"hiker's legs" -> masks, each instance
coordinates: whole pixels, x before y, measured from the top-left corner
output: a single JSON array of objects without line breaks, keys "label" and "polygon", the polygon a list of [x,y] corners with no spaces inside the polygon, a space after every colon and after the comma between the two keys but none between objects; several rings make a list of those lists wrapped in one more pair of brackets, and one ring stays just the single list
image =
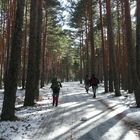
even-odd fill
[{"label": "hiker's legs", "polygon": [[59,105],[58,104],[58,100],[59,96],[56,96],[56,105],[55,106]]},{"label": "hiker's legs", "polygon": [[93,98],[96,98],[96,86],[92,86],[93,96]]},{"label": "hiker's legs", "polygon": [[55,93],[54,95],[53,93],[53,107],[54,105],[57,106],[58,104],[59,93]]},{"label": "hiker's legs", "polygon": [[55,106],[58,106],[59,92],[58,91],[55,96]]},{"label": "hiker's legs", "polygon": [[86,92],[88,93],[89,87],[88,85],[85,85]]},{"label": "hiker's legs", "polygon": [[55,95],[53,95],[53,107],[55,103]]}]

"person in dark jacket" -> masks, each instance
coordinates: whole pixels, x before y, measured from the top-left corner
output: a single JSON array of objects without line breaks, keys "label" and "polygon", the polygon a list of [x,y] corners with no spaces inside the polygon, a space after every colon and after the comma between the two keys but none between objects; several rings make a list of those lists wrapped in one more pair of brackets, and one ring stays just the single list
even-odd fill
[{"label": "person in dark jacket", "polygon": [[92,86],[93,96],[93,98],[96,98],[96,90],[98,87],[99,81],[95,76],[93,73],[90,79],[90,86]]},{"label": "person in dark jacket", "polygon": [[86,91],[88,93],[90,85],[89,78],[88,74],[86,74],[84,82]]},{"label": "person in dark jacket", "polygon": [[52,96],[53,98],[53,102],[52,105],[53,103],[53,107],[54,105],[57,106],[58,106],[58,101],[60,89],[61,86],[62,88],[62,86],[61,82],[57,81],[57,77],[56,77],[52,79],[51,83],[52,83],[50,88],[51,88],[53,92]]}]

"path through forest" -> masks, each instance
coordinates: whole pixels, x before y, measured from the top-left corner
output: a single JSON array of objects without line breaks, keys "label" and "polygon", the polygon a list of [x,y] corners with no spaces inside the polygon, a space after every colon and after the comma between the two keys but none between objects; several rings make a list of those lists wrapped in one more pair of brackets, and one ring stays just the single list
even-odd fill
[{"label": "path through forest", "polygon": [[[120,109],[120,105],[115,105],[111,106],[107,104],[105,100],[102,97],[101,93],[97,95],[97,98],[95,99],[92,98],[92,91],[88,95],[84,90],[80,90],[84,88],[73,83],[71,85],[64,83],[60,95],[60,99],[59,106],[57,107],[53,107],[51,103],[49,104],[49,108],[53,109],[52,110],[46,117],[44,121],[42,123],[39,129],[35,133],[33,138],[30,139],[38,140],[36,139],[45,140],[78,140],[76,139],[83,140],[136,140],[140,140],[133,131],[130,130],[131,128],[129,123],[126,122],[129,120],[124,120],[127,110],[124,110]],[[102,90],[98,90],[98,92],[100,91]]]}]

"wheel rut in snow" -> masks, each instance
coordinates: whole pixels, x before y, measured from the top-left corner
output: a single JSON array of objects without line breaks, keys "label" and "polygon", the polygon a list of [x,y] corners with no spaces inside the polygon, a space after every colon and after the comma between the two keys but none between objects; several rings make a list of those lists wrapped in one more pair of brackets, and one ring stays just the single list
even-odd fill
[{"label": "wheel rut in snow", "polygon": [[[133,121],[130,117],[127,117],[127,119],[123,119],[127,116],[127,110],[126,112],[120,113],[115,116],[118,120],[122,120],[125,126],[126,125],[128,127],[140,138],[140,126],[136,123],[138,122]],[[110,106],[105,100],[101,99],[99,101],[103,104],[109,109],[113,111],[115,111],[114,107]]]}]

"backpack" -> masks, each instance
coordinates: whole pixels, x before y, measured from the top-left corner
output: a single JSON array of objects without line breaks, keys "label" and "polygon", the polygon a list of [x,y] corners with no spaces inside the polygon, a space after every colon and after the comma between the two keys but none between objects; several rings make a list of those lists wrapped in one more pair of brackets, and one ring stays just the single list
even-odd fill
[{"label": "backpack", "polygon": [[94,78],[91,79],[91,86],[98,86],[99,82],[99,80],[98,79],[94,77]]},{"label": "backpack", "polygon": [[53,91],[54,92],[56,93],[59,92],[61,86],[59,82],[58,81],[54,81],[54,83],[53,81],[51,87]]}]

